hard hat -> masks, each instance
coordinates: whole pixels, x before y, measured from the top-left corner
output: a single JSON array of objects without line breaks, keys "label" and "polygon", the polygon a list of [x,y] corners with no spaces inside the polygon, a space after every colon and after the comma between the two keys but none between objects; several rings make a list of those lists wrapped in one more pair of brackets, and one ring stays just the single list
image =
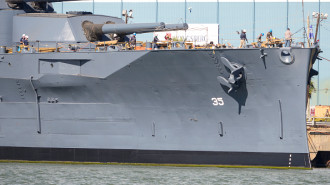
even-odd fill
[{"label": "hard hat", "polygon": [[260,33],[262,34],[263,37],[264,35],[264,33]]},{"label": "hard hat", "polygon": [[27,35],[23,34],[22,37],[26,36]]},{"label": "hard hat", "polygon": [[311,24],[310,27],[311,28],[313,28]]},{"label": "hard hat", "polygon": [[29,36],[27,35],[24,37],[29,38]]},{"label": "hard hat", "polygon": [[243,29],[243,32],[246,33],[246,31],[247,30]]},{"label": "hard hat", "polygon": [[136,36],[136,33],[133,33],[134,36]]},{"label": "hard hat", "polygon": [[272,32],[272,29],[270,29],[270,32]]}]

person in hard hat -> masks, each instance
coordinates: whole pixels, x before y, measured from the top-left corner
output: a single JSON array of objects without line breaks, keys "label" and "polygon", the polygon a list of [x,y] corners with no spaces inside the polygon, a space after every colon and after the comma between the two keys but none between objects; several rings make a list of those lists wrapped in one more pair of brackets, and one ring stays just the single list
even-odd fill
[{"label": "person in hard hat", "polygon": [[290,30],[290,28],[287,28],[286,32],[285,33],[285,43],[284,47],[290,47],[292,39],[292,34]]},{"label": "person in hard hat", "polygon": [[262,40],[262,36],[264,36],[264,33],[259,33],[261,34],[257,37],[258,47],[261,47],[261,42],[262,44],[261,38]]},{"label": "person in hard hat", "polygon": [[25,39],[25,36],[27,35],[23,34],[22,33],[22,37],[20,39],[20,44],[24,44],[23,43]]},{"label": "person in hard hat", "polygon": [[28,40],[29,36],[27,35],[26,35],[23,41],[23,45],[26,46],[30,45],[29,44],[29,41]]},{"label": "person in hard hat", "polygon": [[135,49],[136,43],[136,33],[133,33],[133,35],[130,39],[129,43],[130,43],[131,48]]},{"label": "person in hard hat", "polygon": [[239,48],[245,48],[246,46],[246,42],[248,42],[247,38],[246,37],[246,31],[247,30],[243,29],[240,35],[240,44]]},{"label": "person in hard hat", "polygon": [[18,49],[19,52],[22,50],[20,49],[24,49],[23,48],[25,37],[27,35],[23,34],[22,33],[22,37],[20,39],[20,46],[19,44]]}]

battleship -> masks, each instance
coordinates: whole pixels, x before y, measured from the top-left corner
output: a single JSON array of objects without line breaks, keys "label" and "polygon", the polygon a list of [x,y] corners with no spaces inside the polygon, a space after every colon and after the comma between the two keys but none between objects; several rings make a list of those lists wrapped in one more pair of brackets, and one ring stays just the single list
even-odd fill
[{"label": "battleship", "polygon": [[[96,15],[84,12],[69,12],[65,14],[57,14],[52,7],[52,2],[60,2],[65,0],[6,0],[0,2],[0,87],[0,160],[53,161],[160,164],[217,165],[307,168],[311,168],[306,132],[306,110],[308,85],[312,76],[317,73],[312,67],[320,51],[317,44],[307,48],[298,47],[248,48],[221,48],[191,49],[181,42],[171,45],[174,47],[155,50],[146,42],[146,49],[132,50],[120,43],[128,34],[187,29],[187,24],[146,23],[126,24],[122,19],[110,16]],[[19,40],[23,34],[29,35],[29,47],[20,47]]]}]

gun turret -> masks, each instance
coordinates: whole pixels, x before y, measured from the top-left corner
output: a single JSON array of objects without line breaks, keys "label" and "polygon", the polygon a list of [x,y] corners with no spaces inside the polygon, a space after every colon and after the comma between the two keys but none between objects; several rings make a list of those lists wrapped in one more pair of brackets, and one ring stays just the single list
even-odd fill
[{"label": "gun turret", "polygon": [[88,21],[84,21],[82,24],[83,29],[87,40],[92,41],[98,41],[102,39],[102,35],[105,34],[116,34],[120,36],[135,33],[145,33],[154,32],[167,31],[180,30],[184,30],[188,29],[188,25],[186,23],[182,24],[166,24],[162,22],[160,23],[146,23],[124,24],[95,24],[92,22]]}]

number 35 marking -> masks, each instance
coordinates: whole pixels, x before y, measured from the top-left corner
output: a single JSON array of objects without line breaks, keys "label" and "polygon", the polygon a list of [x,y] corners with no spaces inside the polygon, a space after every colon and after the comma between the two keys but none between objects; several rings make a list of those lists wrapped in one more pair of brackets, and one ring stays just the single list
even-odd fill
[{"label": "number 35 marking", "polygon": [[222,98],[221,97],[219,98],[213,98],[211,99],[213,103],[214,106],[223,106],[224,104],[224,102]]}]

